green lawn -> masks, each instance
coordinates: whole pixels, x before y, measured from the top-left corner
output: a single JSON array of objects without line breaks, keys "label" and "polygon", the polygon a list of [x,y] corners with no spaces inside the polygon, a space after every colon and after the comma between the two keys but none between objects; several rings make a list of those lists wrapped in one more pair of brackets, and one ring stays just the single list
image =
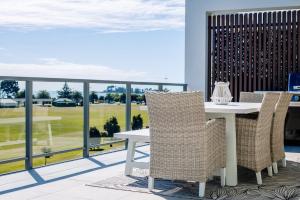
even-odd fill
[{"label": "green lawn", "polygon": [[[59,120],[47,122],[46,121],[33,123],[33,150],[34,154],[42,154],[42,147],[50,147],[54,151],[58,151],[73,148],[82,147],[83,139],[82,135],[83,129],[83,107],[77,107],[62,108],[54,107],[46,107],[34,106],[33,111],[33,116],[44,116],[61,117],[61,119]],[[0,124],[0,160],[9,159],[19,157],[24,157],[25,151],[25,144],[24,142],[25,136],[24,132],[26,124],[22,123],[6,124]],[[90,107],[90,126],[96,126],[99,130],[103,130],[103,126],[107,119],[113,116],[116,116],[123,131],[125,128],[125,104],[92,104]],[[24,107],[16,108],[0,109],[0,119],[23,117],[25,116],[25,111]],[[75,151],[56,155],[49,159],[48,163],[53,163],[77,158],[82,156],[82,151]],[[10,171],[14,171],[24,169],[24,161],[0,165],[0,173],[6,173]],[[148,120],[147,111],[140,109],[139,105],[132,104],[132,116],[134,115],[141,114],[144,120],[144,126],[148,125]],[[34,166],[38,166],[43,165],[45,159],[41,158],[36,158],[34,161]],[[52,140],[49,136],[49,123],[51,126],[52,134]],[[110,149],[110,147],[108,146],[102,149],[105,150]]]}]

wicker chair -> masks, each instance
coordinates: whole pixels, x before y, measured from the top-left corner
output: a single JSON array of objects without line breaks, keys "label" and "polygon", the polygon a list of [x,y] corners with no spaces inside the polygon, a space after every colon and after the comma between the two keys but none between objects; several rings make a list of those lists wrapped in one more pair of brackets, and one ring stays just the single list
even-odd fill
[{"label": "wicker chair", "polygon": [[247,92],[240,92],[240,100],[238,101],[243,102],[261,103],[263,101],[264,95],[259,93]]},{"label": "wicker chair", "polygon": [[150,171],[148,187],[150,191],[154,189],[154,178],[161,178],[171,180],[179,180],[199,182],[199,196],[203,198],[205,191],[205,182],[217,169],[221,169],[221,186],[225,185],[225,123],[225,119],[214,119],[206,122],[203,96],[201,92],[179,92],[175,93],[153,92],[146,92],[146,98],[148,107],[150,126]]},{"label": "wicker chair", "polygon": [[274,93],[266,93],[259,114],[258,119],[236,118],[237,144],[237,149],[238,165],[239,165],[252,170],[256,172],[257,182],[258,184],[262,184],[261,174],[261,170],[268,167],[268,172],[269,176],[272,176],[272,165],[270,149],[270,133],[272,124],[273,114],[279,95]]},{"label": "wicker chair", "polygon": [[[240,100],[239,102],[256,103],[261,103],[264,97],[264,94],[259,94],[251,92],[240,92]],[[257,119],[259,113],[257,112],[258,113],[242,114],[238,114],[237,117],[240,117],[252,119]]]},{"label": "wicker chair", "polygon": [[284,134],[285,120],[287,112],[292,96],[292,94],[282,92],[284,93],[281,93],[277,104],[275,109],[275,113],[273,119],[273,123],[271,133],[271,154],[273,165],[273,169],[275,174],[279,173],[278,172],[277,161],[282,160],[282,163],[285,168],[286,164],[284,146]]}]

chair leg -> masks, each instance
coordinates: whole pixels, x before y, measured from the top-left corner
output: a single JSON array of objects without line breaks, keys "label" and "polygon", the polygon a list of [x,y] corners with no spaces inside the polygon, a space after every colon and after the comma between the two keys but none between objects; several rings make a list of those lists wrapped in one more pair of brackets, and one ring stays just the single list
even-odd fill
[{"label": "chair leg", "polygon": [[262,181],[261,172],[256,172],[257,184],[260,185],[262,184]]},{"label": "chair leg", "polygon": [[205,184],[207,183],[203,182],[200,182],[199,185],[199,197],[204,197],[205,195]]},{"label": "chair leg", "polygon": [[277,162],[274,162],[272,163],[274,174],[277,174],[278,173],[278,169]]},{"label": "chair leg", "polygon": [[154,178],[149,176],[148,179],[148,187],[149,191],[152,191],[154,188]]},{"label": "chair leg", "polygon": [[285,167],[286,167],[286,158],[283,158],[282,161],[282,166]]},{"label": "chair leg", "polygon": [[221,186],[224,187],[225,186],[226,174],[226,168],[221,168],[220,172],[221,180]]},{"label": "chair leg", "polygon": [[268,172],[268,176],[272,177],[273,175],[272,169],[272,165],[268,167],[267,168]]}]

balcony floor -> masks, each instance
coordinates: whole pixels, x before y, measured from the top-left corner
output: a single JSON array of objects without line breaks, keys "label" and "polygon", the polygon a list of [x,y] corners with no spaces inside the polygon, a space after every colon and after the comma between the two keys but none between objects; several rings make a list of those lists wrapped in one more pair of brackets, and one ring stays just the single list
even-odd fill
[{"label": "balcony floor", "polygon": [[[176,199],[178,198],[163,197],[150,194],[99,188],[85,186],[88,184],[114,177],[124,172],[126,154],[125,150],[92,157],[88,159],[83,159],[57,164],[28,171],[19,172],[11,174],[0,176],[0,199],[3,200],[26,200],[30,199],[39,200],[59,200],[63,199],[82,200],[94,200],[99,199],[112,200],[141,199],[145,200],[149,199],[153,200],[160,199]],[[295,161],[300,163],[300,147],[287,147],[287,160]],[[143,160],[148,160],[149,146],[138,147],[136,158]]]}]

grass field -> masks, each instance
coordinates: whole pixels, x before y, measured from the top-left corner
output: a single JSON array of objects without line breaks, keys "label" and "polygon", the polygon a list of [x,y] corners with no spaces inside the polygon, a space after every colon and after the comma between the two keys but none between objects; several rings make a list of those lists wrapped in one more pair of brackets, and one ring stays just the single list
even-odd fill
[{"label": "grass field", "polygon": [[[38,118],[43,116],[58,117],[62,119],[51,121],[47,121],[33,122],[33,151],[34,155],[43,153],[43,147],[50,147],[52,151],[57,151],[80,147],[82,147],[83,141],[83,107],[72,107],[66,108],[33,106],[33,116]],[[25,126],[24,122],[17,122],[19,123],[3,124],[0,123],[0,160],[3,160],[20,157],[24,157],[25,153],[25,132],[24,134]],[[92,104],[90,107],[90,126],[96,126],[99,130],[103,130],[103,126],[107,119],[113,116],[117,117],[120,126],[123,131],[125,128],[125,104]],[[14,108],[0,109],[0,119],[15,118],[24,118],[25,114],[24,106],[19,108]],[[62,154],[58,154],[49,159],[49,163],[53,163],[77,158],[82,156],[82,151],[75,151]],[[24,161],[7,164],[0,164],[0,173],[6,173],[10,171],[14,171],[24,169]],[[147,111],[140,109],[140,105],[132,104],[132,116],[134,115],[141,114],[144,120],[144,126],[148,125],[148,120]],[[34,158],[34,166],[39,166],[44,164],[44,158]],[[104,145],[103,150],[107,150],[112,148]],[[49,124],[51,128],[51,135],[49,132]],[[117,144],[113,147],[122,145],[124,144]]]}]

